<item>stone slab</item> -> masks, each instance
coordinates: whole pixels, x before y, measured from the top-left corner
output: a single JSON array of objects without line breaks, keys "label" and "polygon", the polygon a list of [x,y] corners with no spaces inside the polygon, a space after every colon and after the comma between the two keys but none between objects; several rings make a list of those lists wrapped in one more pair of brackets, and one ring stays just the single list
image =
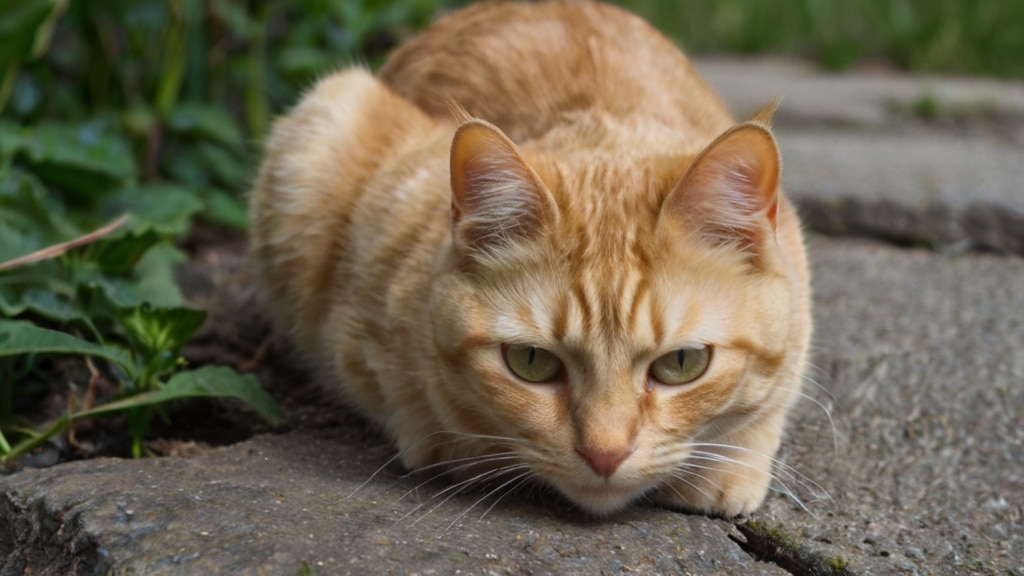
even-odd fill
[{"label": "stone slab", "polygon": [[811,229],[834,235],[875,237],[909,244],[962,249],[980,248],[1024,255],[1024,82],[897,75],[881,70],[860,70],[837,74],[823,74],[804,63],[775,59],[709,59],[696,61],[697,69],[711,83],[738,117],[746,118],[774,97],[782,97],[775,124],[784,160],[783,182]]},{"label": "stone slab", "polygon": [[1024,117],[1024,81],[902,73],[883,66],[870,66],[834,73],[825,72],[810,62],[774,56],[742,57],[696,57],[694,64],[703,78],[715,87],[734,113],[741,117],[749,117],[773,98],[781,98],[776,117],[780,122],[791,123],[891,127],[894,121],[915,112],[924,116],[960,115],[968,119]]},{"label": "stone slab", "polygon": [[780,458],[826,489],[831,500],[806,504],[807,511],[782,498],[771,499],[756,517],[781,525],[813,541],[836,544],[853,559],[860,553],[866,572],[880,574],[1024,574],[1024,353],[1024,260],[1008,256],[939,254],[923,250],[898,250],[878,243],[816,239],[811,241],[816,308],[815,371],[807,391],[831,412],[831,422],[815,402],[803,402],[793,416],[791,437]]},{"label": "stone slab", "polygon": [[192,458],[82,461],[41,470],[27,470],[0,480],[0,574],[137,574],[160,575],[229,574],[619,574],[756,574],[778,576],[786,573],[773,565],[756,562],[728,538],[730,523],[641,507],[606,521],[597,521],[572,510],[550,495],[499,499],[476,492],[448,498],[450,484],[403,477],[390,470],[373,475],[391,456],[386,446],[362,444],[359,432],[351,426],[339,429],[301,430],[282,435],[264,435],[230,447],[210,450]]}]

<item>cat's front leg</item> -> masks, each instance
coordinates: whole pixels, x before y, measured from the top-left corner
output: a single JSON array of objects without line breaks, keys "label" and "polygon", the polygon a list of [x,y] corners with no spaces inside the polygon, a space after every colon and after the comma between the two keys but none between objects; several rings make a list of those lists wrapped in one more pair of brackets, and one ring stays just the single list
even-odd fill
[{"label": "cat's front leg", "polygon": [[671,479],[661,486],[655,496],[655,502],[666,507],[730,518],[749,514],[760,506],[767,492],[773,476],[773,457],[780,444],[782,428],[776,418],[769,418],[726,437],[696,445],[689,458],[678,466]]}]

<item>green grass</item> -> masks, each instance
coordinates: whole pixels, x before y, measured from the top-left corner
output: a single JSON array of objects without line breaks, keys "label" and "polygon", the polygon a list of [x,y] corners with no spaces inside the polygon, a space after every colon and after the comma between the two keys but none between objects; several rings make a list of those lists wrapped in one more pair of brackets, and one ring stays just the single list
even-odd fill
[{"label": "green grass", "polygon": [[795,54],[814,59],[827,68],[842,69],[870,59],[882,60],[909,70],[942,73],[974,74],[1024,78],[1024,2],[1012,0],[683,0],[676,2],[661,0],[622,0],[619,4],[632,8],[695,53],[774,53]]}]

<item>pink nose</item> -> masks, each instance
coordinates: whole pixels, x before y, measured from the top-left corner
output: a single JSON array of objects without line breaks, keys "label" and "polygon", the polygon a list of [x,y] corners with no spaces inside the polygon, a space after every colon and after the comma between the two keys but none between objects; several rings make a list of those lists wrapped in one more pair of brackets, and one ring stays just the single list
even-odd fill
[{"label": "pink nose", "polygon": [[576,450],[583,458],[594,472],[600,476],[608,478],[614,474],[624,460],[626,459],[633,453],[634,449],[606,451],[576,447]]}]

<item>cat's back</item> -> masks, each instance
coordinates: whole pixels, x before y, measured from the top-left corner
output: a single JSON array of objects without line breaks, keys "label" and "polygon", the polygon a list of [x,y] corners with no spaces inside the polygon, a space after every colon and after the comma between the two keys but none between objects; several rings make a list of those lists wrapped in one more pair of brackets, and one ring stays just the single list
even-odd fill
[{"label": "cat's back", "polygon": [[618,119],[646,118],[689,134],[710,139],[734,123],[723,104],[698,76],[689,62],[675,46],[639,17],[614,6],[582,0],[537,2],[486,2],[451,14],[392,54],[378,76],[395,91],[433,116],[447,118],[452,101],[465,108],[471,115],[493,122],[517,142],[540,136],[577,113],[600,113]]}]

